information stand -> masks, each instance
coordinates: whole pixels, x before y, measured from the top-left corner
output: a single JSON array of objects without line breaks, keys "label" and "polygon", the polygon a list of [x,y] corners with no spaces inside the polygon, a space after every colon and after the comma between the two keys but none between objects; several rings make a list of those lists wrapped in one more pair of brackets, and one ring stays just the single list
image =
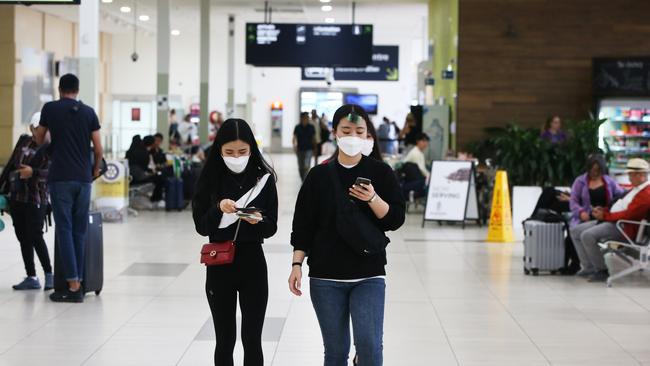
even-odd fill
[{"label": "information stand", "polygon": [[474,163],[470,161],[433,161],[432,165],[422,226],[428,221],[447,222],[461,222],[464,228],[466,220],[475,220],[481,226],[478,205],[478,197],[476,189],[476,173]]}]

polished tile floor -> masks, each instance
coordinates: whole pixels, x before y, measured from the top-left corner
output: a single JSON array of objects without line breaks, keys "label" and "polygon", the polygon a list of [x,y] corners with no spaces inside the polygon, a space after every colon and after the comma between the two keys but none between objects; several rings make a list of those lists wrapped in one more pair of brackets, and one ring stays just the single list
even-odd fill
[{"label": "polished tile floor", "polygon": [[[610,288],[578,279],[552,276],[529,277],[523,275],[521,266],[522,244],[485,244],[486,231],[480,228],[429,225],[421,230],[421,214],[412,213],[400,231],[390,235],[385,338],[385,365],[417,366],[446,365],[534,366],[543,365],[650,365],[650,283],[647,277],[636,276]],[[194,231],[190,213],[145,212],[123,224],[104,224],[105,286],[100,296],[88,295],[84,304],[53,304],[42,291],[14,292],[10,287],[24,276],[18,246],[10,226],[0,234],[0,365],[188,365],[211,365],[214,342],[209,310],[204,295],[204,268],[198,264],[198,253],[203,240]],[[270,298],[263,338],[266,364],[277,366],[322,366],[322,345],[316,320],[308,296],[297,298],[290,295],[286,285],[291,252],[288,242],[294,201],[299,185],[295,159],[289,155],[272,157],[280,174],[279,193],[281,202],[279,232],[264,245],[269,265]],[[242,351],[238,342],[235,364],[242,365]],[[52,231],[47,234],[48,244],[52,243]]]}]

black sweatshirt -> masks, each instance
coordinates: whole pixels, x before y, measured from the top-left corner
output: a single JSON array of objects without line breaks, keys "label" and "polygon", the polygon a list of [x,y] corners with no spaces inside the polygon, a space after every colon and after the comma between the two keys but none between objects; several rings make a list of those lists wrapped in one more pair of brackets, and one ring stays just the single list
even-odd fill
[{"label": "black sweatshirt", "polygon": [[[357,255],[342,239],[336,230],[335,219],[335,197],[328,164],[324,164],[312,168],[306,178],[299,193],[294,214],[291,243],[295,250],[305,251],[308,256],[309,276],[316,278],[342,280],[358,279],[385,275],[386,254],[364,257]],[[363,207],[363,212],[383,231],[397,230],[405,221],[405,203],[394,172],[388,165],[370,158],[364,157],[355,167],[348,169],[335,162],[344,197],[350,197]],[[378,219],[367,204],[349,196],[348,190],[355,182],[357,177],[370,178],[375,191],[389,206],[389,211],[383,219]]]},{"label": "black sweatshirt", "polygon": [[[229,171],[222,176],[222,181],[217,193],[213,193],[204,185],[200,184],[192,203],[194,221],[197,232],[201,235],[209,237],[210,242],[220,242],[233,240],[236,230],[237,222],[225,228],[220,229],[219,226],[223,213],[218,206],[220,201],[224,199],[229,199],[236,201],[250,190],[264,174],[261,170],[249,171],[254,169],[248,169],[240,174],[235,174]],[[263,243],[264,239],[273,236],[277,230],[278,201],[275,178],[271,174],[259,195],[245,206],[250,207],[255,207],[263,209],[263,221],[254,225],[242,220],[237,240],[235,245],[259,245]]]}]

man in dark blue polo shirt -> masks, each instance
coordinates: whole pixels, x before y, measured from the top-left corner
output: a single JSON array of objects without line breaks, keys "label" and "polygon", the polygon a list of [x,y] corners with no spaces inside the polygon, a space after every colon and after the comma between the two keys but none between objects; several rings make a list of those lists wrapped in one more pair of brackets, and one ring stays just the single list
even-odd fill
[{"label": "man in dark blue polo shirt", "polygon": [[[88,222],[92,179],[99,176],[99,164],[102,159],[103,151],[100,138],[100,125],[94,110],[77,99],[79,91],[79,80],[75,75],[67,74],[61,77],[59,85],[60,100],[45,104],[41,112],[40,126],[34,133],[37,144],[41,144],[48,130],[51,136],[50,152],[52,161],[49,173],[48,182],[56,227],[57,244],[61,260],[61,265],[69,288],[63,291],[56,291],[50,295],[51,300],[57,302],[83,302],[83,292],[80,285],[83,280],[84,246]],[[91,140],[94,147],[94,165],[91,165]]]},{"label": "man in dark blue polo shirt", "polygon": [[299,173],[302,180],[304,181],[311,165],[311,158],[316,145],[316,132],[314,127],[310,122],[309,114],[306,111],[300,114],[300,124],[295,126],[293,137],[293,147],[298,159]]}]

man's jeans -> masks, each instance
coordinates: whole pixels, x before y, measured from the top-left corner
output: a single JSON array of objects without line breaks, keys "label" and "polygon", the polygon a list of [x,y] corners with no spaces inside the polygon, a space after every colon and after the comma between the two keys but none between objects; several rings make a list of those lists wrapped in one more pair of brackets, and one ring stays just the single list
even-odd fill
[{"label": "man's jeans", "polygon": [[311,165],[311,161],[313,154],[313,150],[300,151],[300,149],[297,153],[299,172],[301,179],[303,182],[309,170]]},{"label": "man's jeans", "polygon": [[350,317],[352,321],[355,346],[360,366],[381,366],[383,362],[383,332],[385,293],[385,280],[381,278],[368,279],[360,282],[348,283],[316,279],[312,278],[310,282],[310,296],[320,325],[325,351],[324,366],[347,366],[348,357],[350,350]]},{"label": "man's jeans", "polygon": [[85,246],[85,240],[89,217],[89,211],[91,192],[91,183],[68,181],[66,182],[50,182],[49,187],[55,222],[55,233],[59,256],[66,281],[82,281],[83,277]]}]

